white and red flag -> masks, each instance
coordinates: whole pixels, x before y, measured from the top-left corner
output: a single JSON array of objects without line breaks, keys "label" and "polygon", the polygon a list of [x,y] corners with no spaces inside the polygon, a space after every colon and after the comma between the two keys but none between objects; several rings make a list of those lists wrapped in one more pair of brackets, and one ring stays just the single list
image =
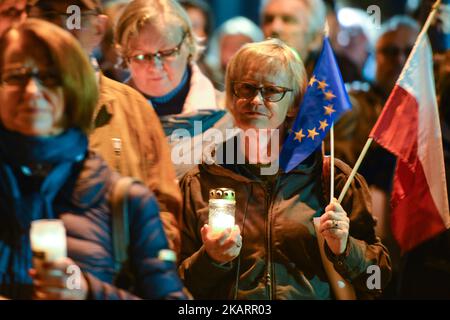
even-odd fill
[{"label": "white and red flag", "polygon": [[392,227],[393,233],[402,251],[406,252],[450,227],[450,218],[447,194],[441,133],[434,83],[431,49],[427,37],[422,35],[418,40],[377,122],[369,135],[382,146],[397,156],[397,160],[391,204],[392,208]]}]

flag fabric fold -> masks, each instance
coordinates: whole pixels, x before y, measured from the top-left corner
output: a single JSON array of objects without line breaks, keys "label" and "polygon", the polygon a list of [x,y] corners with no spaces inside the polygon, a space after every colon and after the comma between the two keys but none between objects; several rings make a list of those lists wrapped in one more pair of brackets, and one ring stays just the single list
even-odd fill
[{"label": "flag fabric fold", "polygon": [[326,136],[331,126],[338,118],[343,113],[352,107],[351,106],[345,86],[332,49],[328,37],[325,37],[322,50],[315,67],[312,78],[309,81],[308,86],[302,101],[295,121],[293,127],[283,145],[280,155],[280,166],[285,172],[289,172],[304,160],[320,146],[322,141]]},{"label": "flag fabric fold", "polygon": [[450,227],[450,217],[446,186],[441,132],[436,99],[434,82],[431,50],[427,37],[423,35],[417,42],[378,120],[370,134],[374,140],[397,157],[397,164],[394,177],[394,183],[391,200],[392,212],[392,231],[402,251],[406,252]]}]

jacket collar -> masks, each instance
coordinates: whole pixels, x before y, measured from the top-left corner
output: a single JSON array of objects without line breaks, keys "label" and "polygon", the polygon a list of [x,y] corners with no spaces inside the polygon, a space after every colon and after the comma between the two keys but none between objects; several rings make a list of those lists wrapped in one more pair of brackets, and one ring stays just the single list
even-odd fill
[{"label": "jacket collar", "polygon": [[[240,174],[240,167],[243,164],[224,164],[218,163],[216,158],[214,158],[214,154],[219,154],[222,152],[225,158],[226,143],[232,139],[234,139],[235,147],[235,152],[238,152],[236,146],[236,138],[234,137],[220,145],[218,150],[210,151],[209,155],[210,159],[215,159],[217,161],[212,164],[207,164],[203,161],[200,165],[200,170],[204,170],[209,173],[214,175],[223,176],[227,176],[232,179],[241,182],[246,183],[250,183],[255,181]],[[291,174],[310,175],[319,168],[322,168],[323,158],[322,154],[320,149],[312,154],[296,167],[288,173]],[[280,167],[277,175],[287,175]]]}]

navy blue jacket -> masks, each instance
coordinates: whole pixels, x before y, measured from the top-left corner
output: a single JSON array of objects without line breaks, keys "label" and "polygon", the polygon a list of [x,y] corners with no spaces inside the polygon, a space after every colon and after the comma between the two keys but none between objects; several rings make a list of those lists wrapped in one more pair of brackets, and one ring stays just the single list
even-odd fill
[{"label": "navy blue jacket", "polygon": [[[46,216],[41,218],[58,218],[63,220],[67,233],[68,256],[80,266],[85,275],[90,287],[89,298],[94,299],[160,299],[185,298],[182,284],[178,277],[174,263],[162,261],[157,258],[160,250],[168,248],[168,243],[159,216],[159,210],[155,197],[145,186],[138,184],[133,184],[130,190],[129,202],[130,246],[131,268],[136,278],[136,286],[134,294],[113,286],[114,266],[112,240],[110,200],[113,186],[119,175],[111,171],[99,156],[89,153],[86,159],[74,167],[73,171],[53,201],[53,217]],[[18,290],[14,287],[31,287],[31,279],[25,276],[28,270],[14,270],[14,277],[8,276],[8,270],[0,270],[0,295],[5,295],[14,298],[28,298],[29,290]],[[0,188],[0,199],[6,199],[2,193]],[[21,269],[28,268],[25,262]],[[4,253],[0,252],[0,262]]]}]

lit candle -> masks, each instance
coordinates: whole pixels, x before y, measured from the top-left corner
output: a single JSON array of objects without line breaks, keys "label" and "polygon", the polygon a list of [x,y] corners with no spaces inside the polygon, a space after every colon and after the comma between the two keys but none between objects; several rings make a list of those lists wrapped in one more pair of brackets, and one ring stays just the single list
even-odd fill
[{"label": "lit candle", "polygon": [[214,233],[219,233],[228,228],[232,228],[235,224],[235,195],[234,190],[226,188],[219,188],[217,189],[213,189],[210,191],[209,208],[209,221],[208,223],[212,229]]},{"label": "lit candle", "polygon": [[32,221],[30,235],[31,245],[34,257],[44,261],[48,261],[50,262],[67,256],[66,233],[62,220],[52,219],[45,219],[41,220]]}]

